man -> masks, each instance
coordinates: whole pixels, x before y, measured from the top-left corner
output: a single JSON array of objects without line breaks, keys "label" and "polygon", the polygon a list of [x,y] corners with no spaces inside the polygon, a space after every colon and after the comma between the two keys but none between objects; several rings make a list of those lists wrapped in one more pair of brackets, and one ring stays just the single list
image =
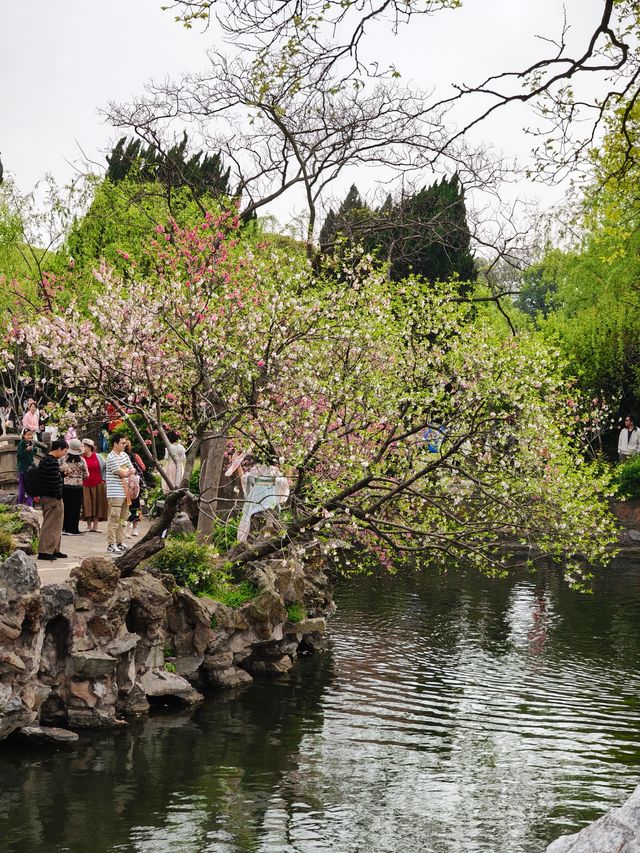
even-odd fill
[{"label": "man", "polygon": [[130,470],[134,470],[133,464],[124,450],[126,441],[125,436],[114,436],[112,440],[112,449],[106,459],[106,487],[109,510],[107,532],[107,539],[108,543],[107,552],[115,554],[120,554],[128,549],[123,543],[127,520],[129,503],[124,481],[129,477]]},{"label": "man", "polygon": [[620,431],[618,446],[619,462],[623,462],[627,461],[633,456],[640,453],[640,431],[635,424],[635,418],[631,415],[627,415],[624,424],[624,428]]},{"label": "man", "polygon": [[68,556],[60,551],[60,547],[64,515],[62,492],[64,479],[59,466],[59,461],[66,453],[68,445],[65,440],[57,440],[52,442],[48,453],[39,464],[40,490],[40,495],[43,518],[38,547],[38,559],[51,561],[60,558]]}]

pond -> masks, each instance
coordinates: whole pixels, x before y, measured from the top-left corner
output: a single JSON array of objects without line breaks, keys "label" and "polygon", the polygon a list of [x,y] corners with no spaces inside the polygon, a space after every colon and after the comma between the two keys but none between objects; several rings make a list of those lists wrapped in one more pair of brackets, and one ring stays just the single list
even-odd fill
[{"label": "pond", "polygon": [[86,732],[72,749],[0,746],[0,849],[5,853],[135,851],[147,853],[254,853],[361,853],[538,853],[557,835],[577,830],[631,793],[640,778],[640,568],[618,563],[599,578],[593,596],[568,591],[552,573],[493,581],[465,571],[354,578],[341,584],[336,599],[340,610],[331,622],[332,650],[300,661],[286,677],[257,681],[244,691],[211,699],[191,714],[161,715],[114,732]]}]

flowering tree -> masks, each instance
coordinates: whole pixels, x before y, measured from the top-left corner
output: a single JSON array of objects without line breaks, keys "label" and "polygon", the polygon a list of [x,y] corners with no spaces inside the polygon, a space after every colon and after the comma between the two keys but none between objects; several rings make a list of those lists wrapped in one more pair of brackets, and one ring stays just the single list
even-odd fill
[{"label": "flowering tree", "polygon": [[[533,553],[570,556],[576,569],[582,558],[603,560],[614,529],[603,501],[606,484],[595,476],[569,435],[566,420],[568,394],[557,353],[538,349],[531,338],[503,340],[488,321],[459,299],[459,286],[409,280],[391,292],[383,274],[356,253],[333,258],[321,275],[315,275],[303,256],[241,239],[234,213],[207,217],[197,229],[160,228],[148,251],[154,273],[130,286],[104,266],[96,273],[103,291],[85,308],[73,303],[59,316],[48,315],[14,332],[14,338],[49,365],[82,406],[111,403],[126,421],[140,415],[150,432],[149,458],[167,480],[160,464],[161,447],[171,448],[164,424],[172,421],[191,437],[191,459],[208,431],[215,431],[218,471],[225,446],[277,460],[293,484],[291,500],[277,532],[231,553],[237,563],[264,556],[309,535],[333,536],[377,550],[383,561],[398,553],[417,558],[434,553],[469,559],[498,571],[505,565],[504,544],[517,542]],[[439,453],[430,453],[422,434],[438,427],[446,436]],[[204,495],[200,515],[213,508]]]}]

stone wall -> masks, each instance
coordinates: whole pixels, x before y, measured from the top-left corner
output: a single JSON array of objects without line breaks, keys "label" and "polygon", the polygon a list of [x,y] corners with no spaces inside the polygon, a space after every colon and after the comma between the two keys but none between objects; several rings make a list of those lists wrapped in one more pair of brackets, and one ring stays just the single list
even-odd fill
[{"label": "stone wall", "polygon": [[[42,736],[47,729],[117,726],[129,715],[145,713],[155,704],[190,705],[199,702],[206,691],[235,687],[250,682],[255,674],[280,674],[289,670],[298,654],[325,648],[325,617],[333,613],[332,589],[318,545],[311,545],[303,555],[252,564],[248,575],[259,591],[255,598],[235,610],[211,599],[195,597],[189,590],[176,588],[172,578],[139,570],[124,579],[112,561],[102,558],[86,558],[67,583],[41,586],[35,562],[22,551],[17,551],[0,566],[0,740],[17,731]],[[308,617],[297,624],[287,622],[287,604],[302,604]]]}]

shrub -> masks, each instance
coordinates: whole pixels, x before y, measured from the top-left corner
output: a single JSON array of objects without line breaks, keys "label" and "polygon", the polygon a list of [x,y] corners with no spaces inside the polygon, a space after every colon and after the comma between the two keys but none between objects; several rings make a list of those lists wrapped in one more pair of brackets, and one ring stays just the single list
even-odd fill
[{"label": "shrub", "polygon": [[306,617],[306,611],[302,604],[296,603],[287,606],[287,612],[288,622],[295,623],[303,621]]},{"label": "shrub", "polygon": [[230,550],[237,542],[237,532],[239,521],[239,517],[231,517],[225,523],[219,519],[215,519],[211,535],[211,541],[213,545],[218,552],[223,554]]},{"label": "shrub", "polygon": [[613,483],[616,489],[616,493],[618,497],[624,497],[632,499],[640,499],[640,454],[625,462],[616,467],[613,479]]},{"label": "shrub", "polygon": [[226,583],[221,584],[218,589],[213,590],[209,596],[223,604],[232,608],[237,608],[248,602],[256,597],[258,593],[257,588],[248,581],[243,581],[239,584],[233,585]]},{"label": "shrub", "polygon": [[149,563],[160,571],[174,575],[178,585],[187,587],[195,593],[205,592],[216,587],[217,576],[213,566],[213,553],[209,545],[196,543],[195,534],[172,536],[166,540],[165,547],[159,552],[149,559]]},{"label": "shrub", "polygon": [[5,532],[10,534],[19,532],[23,528],[23,524],[20,518],[16,515],[12,509],[0,504],[2,511],[0,511],[0,531]]},{"label": "shrub", "polygon": [[191,475],[189,479],[188,488],[192,494],[199,495],[200,491],[200,469],[201,467],[200,460],[196,460],[193,467]]},{"label": "shrub", "polygon": [[14,549],[13,537],[10,532],[0,529],[0,559],[4,560],[13,553]]},{"label": "shrub", "polygon": [[208,597],[233,608],[239,607],[257,596],[259,590],[247,580],[235,585],[225,568],[214,562],[218,554],[211,545],[197,543],[196,533],[172,536],[168,538],[163,549],[148,560],[147,564],[174,577],[178,586],[188,587],[195,594]]}]

